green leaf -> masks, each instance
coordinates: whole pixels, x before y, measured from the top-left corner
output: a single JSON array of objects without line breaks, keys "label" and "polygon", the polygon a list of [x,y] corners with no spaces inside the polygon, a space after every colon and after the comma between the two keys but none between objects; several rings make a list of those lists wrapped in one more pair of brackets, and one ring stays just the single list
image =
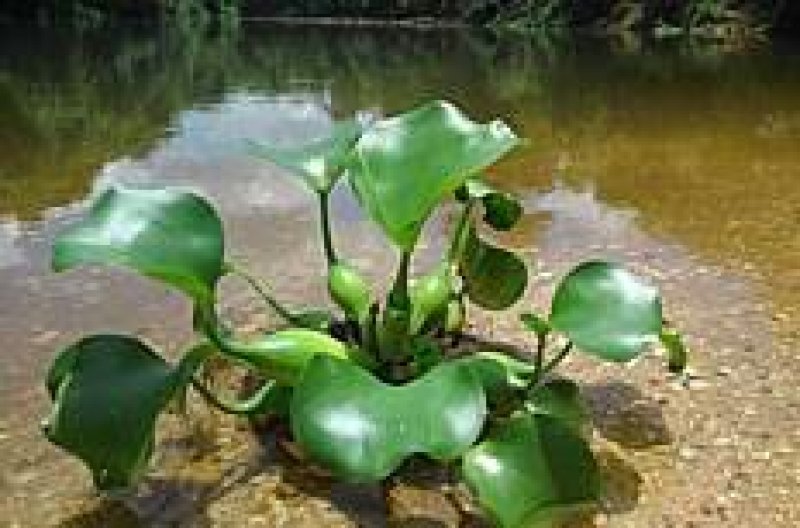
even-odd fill
[{"label": "green leaf", "polygon": [[133,337],[117,335],[96,335],[81,340],[61,352],[54,362],[48,375],[48,388],[54,401],[51,413],[44,423],[44,430],[48,439],[84,461],[91,471],[97,488],[105,490],[129,487],[146,468],[154,445],[154,432],[157,416],[177,392],[189,382],[193,373],[211,351],[203,349],[194,349],[188,353],[177,367],[173,368],[148,347]]},{"label": "green leaf", "polygon": [[484,209],[484,221],[493,228],[502,231],[510,230],[519,220],[523,212],[523,207],[513,195],[498,190],[478,179],[469,179],[456,193],[457,198],[463,201],[472,200],[480,200]]},{"label": "green leaf", "polygon": [[52,266],[56,272],[87,264],[122,265],[181,289],[201,304],[211,303],[217,281],[225,273],[222,223],[211,205],[199,196],[177,189],[138,190],[116,187],[105,191],[95,202],[84,219],[57,238],[53,250]]},{"label": "green leaf", "polygon": [[341,477],[351,481],[375,481],[385,478],[408,456],[415,453],[424,453],[436,459],[447,460],[460,456],[477,439],[486,417],[486,404],[483,390],[467,366],[457,363],[449,363],[437,366],[418,380],[402,386],[388,386],[353,364],[320,356],[310,364],[301,384],[296,387],[291,405],[291,426],[295,438],[312,457]]},{"label": "green leaf", "polygon": [[527,285],[528,275],[525,263],[513,253],[491,245],[479,238],[473,226],[469,226],[466,235],[464,248],[459,265],[459,269],[464,281],[465,293],[474,303],[488,310],[502,310],[511,306],[523,295]]},{"label": "green leaf", "polygon": [[235,359],[256,370],[266,378],[273,379],[284,385],[294,385],[300,381],[311,359],[318,355],[327,356],[345,360],[350,358],[350,354],[345,344],[325,334],[307,329],[292,328],[275,332],[253,340],[243,341],[229,336],[217,334],[215,343],[223,354]]},{"label": "green leaf", "polygon": [[469,366],[483,387],[491,402],[499,402],[505,400],[513,392],[527,387],[533,378],[535,370],[534,366],[505,354],[494,352],[479,352],[460,361]]},{"label": "green leaf", "polygon": [[325,137],[296,148],[290,149],[280,148],[258,142],[251,142],[251,149],[254,155],[269,160],[299,176],[311,190],[320,193],[326,193],[331,190],[343,172],[347,161],[355,144],[362,133],[363,127],[356,118],[335,123],[330,133]]},{"label": "green leaf", "polygon": [[592,508],[597,500],[600,486],[597,466],[587,443],[569,427],[549,415],[518,413],[491,433],[486,440],[466,453],[462,464],[464,478],[483,506],[502,528],[522,528],[548,526],[569,514]]},{"label": "green leaf", "polygon": [[415,336],[411,341],[411,350],[413,357],[413,363],[416,373],[420,374],[428,372],[437,365],[441,363],[443,358],[443,353],[440,346],[436,340],[429,336],[421,335],[423,336]]},{"label": "green leaf", "polygon": [[679,374],[685,372],[688,362],[688,349],[685,344],[681,333],[674,329],[670,328],[663,328],[659,335],[660,340],[667,352],[668,358],[668,371],[674,374]]},{"label": "green leaf", "polygon": [[533,414],[543,414],[551,416],[560,420],[574,429],[577,433],[582,433],[589,423],[590,413],[582,397],[578,385],[570,380],[562,378],[550,380],[543,384],[532,389],[529,393],[525,403],[526,410]]},{"label": "green leaf", "polygon": [[550,324],[544,317],[534,313],[524,313],[519,316],[521,321],[527,330],[534,332],[537,336],[542,337],[546,336],[551,330]]},{"label": "green leaf", "polygon": [[431,318],[446,311],[448,302],[452,296],[454,288],[453,281],[448,263],[442,263],[434,271],[414,281],[411,286],[409,293],[411,304],[410,329],[412,334],[417,334]]},{"label": "green leaf", "polygon": [[579,348],[605,360],[623,362],[635,358],[647,344],[657,342],[662,324],[661,301],[657,289],[645,283],[623,267],[608,262],[592,261],[580,265],[568,274],[557,288],[552,303],[550,320],[553,327],[567,335]]},{"label": "green leaf", "polygon": [[471,121],[457,108],[448,102],[436,101],[400,115],[379,121],[363,134],[355,148],[352,163],[348,168],[348,176],[355,193],[371,218],[381,226],[391,241],[404,251],[412,250],[425,221],[436,206],[470,177],[496,161],[517,144],[517,138],[507,125],[499,121],[483,124]]}]

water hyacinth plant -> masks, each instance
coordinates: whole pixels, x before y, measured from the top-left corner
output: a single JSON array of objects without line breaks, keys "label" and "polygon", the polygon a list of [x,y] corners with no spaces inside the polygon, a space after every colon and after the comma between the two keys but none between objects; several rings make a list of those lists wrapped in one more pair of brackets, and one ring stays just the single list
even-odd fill
[{"label": "water hyacinth plant", "polygon": [[[341,312],[289,309],[266,293],[261,283],[226,259],[222,221],[204,198],[181,189],[110,188],[97,199],[84,219],[56,238],[52,265],[56,272],[87,264],[121,265],[182,291],[193,303],[198,341],[173,365],[133,335],[95,335],[83,338],[57,354],[45,382],[54,404],[43,428],[48,439],[79,458],[89,467],[99,490],[131,487],[146,470],[153,449],[156,420],[170,401],[190,387],[225,412],[244,415],[274,414],[287,421],[294,441],[307,456],[344,481],[373,482],[387,478],[409,457],[419,456],[456,465],[475,497],[498,527],[521,527],[542,523],[594,506],[600,490],[599,473],[586,437],[588,417],[576,383],[553,375],[557,365],[573,350],[604,361],[627,362],[661,339],[673,370],[681,371],[687,357],[679,333],[664,327],[659,292],[618,264],[595,261],[576,266],[558,285],[548,314],[525,313],[520,324],[535,334],[538,345],[527,359],[492,350],[460,355],[450,347],[464,325],[466,302],[488,310],[504,310],[517,302],[527,289],[528,271],[520,257],[483,239],[479,223],[500,231],[511,229],[523,213],[517,199],[481,180],[482,171],[517,146],[518,138],[504,122],[475,123],[448,102],[436,102],[368,124],[355,120],[338,123],[328,138],[291,151],[255,144],[258,153],[298,175],[318,199],[330,297]],[[355,267],[336,251],[328,217],[328,198],[336,183],[345,178],[368,217],[376,223],[398,251],[398,264],[388,295],[383,300]],[[286,321],[286,327],[254,339],[242,339],[217,316],[217,289],[221,277],[230,274],[242,275]],[[440,204],[451,199],[458,213],[442,260],[423,275],[411,278],[411,258],[425,221]],[[267,381],[246,400],[227,402],[216,396],[199,375],[206,361],[218,355],[245,366]]]}]

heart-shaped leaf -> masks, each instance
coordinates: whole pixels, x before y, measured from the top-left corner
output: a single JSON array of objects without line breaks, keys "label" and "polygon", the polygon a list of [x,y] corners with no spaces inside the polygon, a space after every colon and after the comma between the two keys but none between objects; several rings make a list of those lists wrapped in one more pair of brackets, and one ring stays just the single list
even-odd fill
[{"label": "heart-shaped leaf", "polygon": [[281,166],[299,176],[311,190],[320,193],[326,193],[331,190],[343,172],[348,158],[353,147],[363,131],[363,125],[356,119],[350,119],[333,124],[333,128],[327,136],[296,148],[291,149],[281,148],[258,142],[251,142],[252,151],[255,155],[269,160]]},{"label": "heart-shaped leaf", "polygon": [[388,386],[353,364],[326,357],[318,357],[311,362],[301,384],[296,387],[291,406],[291,426],[295,438],[311,456],[341,477],[351,481],[376,481],[386,477],[408,456],[415,453],[425,453],[437,459],[452,459],[462,454],[478,437],[486,417],[486,404],[483,390],[468,367],[457,362],[439,365],[417,380],[403,386]]},{"label": "heart-shaped leaf", "polygon": [[592,261],[580,265],[568,274],[557,288],[552,302],[550,321],[553,327],[567,335],[580,349],[610,361],[624,362],[636,357],[646,345],[657,342],[662,325],[661,301],[657,289],[645,283],[623,267],[608,262]]},{"label": "heart-shaped leaf", "polygon": [[457,198],[463,201],[478,200],[482,203],[484,210],[484,221],[493,228],[502,231],[510,230],[519,220],[523,212],[523,207],[513,195],[499,190],[478,179],[469,179],[456,193]]},{"label": "heart-shaped leaf", "polygon": [[217,280],[224,274],[223,230],[221,221],[210,204],[199,196],[177,189],[138,190],[115,187],[105,191],[95,202],[84,219],[58,237],[54,245],[52,264],[54,270],[61,271],[85,264],[102,264],[127,266],[147,276],[158,279],[180,289],[203,305],[212,301]]},{"label": "heart-shaped leaf", "polygon": [[527,286],[528,275],[525,263],[513,253],[501,248],[495,247],[484,241],[478,236],[473,226],[469,226],[467,231],[459,266],[460,272],[464,280],[465,291],[470,300],[482,307],[489,310],[501,310],[510,307],[522,296]]},{"label": "heart-shaped leaf", "polygon": [[551,526],[550,522],[562,519],[565,515],[592,508],[597,500],[600,486],[597,467],[588,444],[568,426],[550,415],[518,413],[489,434],[486,440],[467,452],[463,460],[463,477],[483,506],[502,528],[525,528],[537,526]]},{"label": "heart-shaped leaf", "polygon": [[379,121],[363,134],[356,145],[352,162],[348,169],[348,176],[355,193],[371,218],[381,226],[391,241],[404,251],[410,251],[416,242],[423,224],[435,207],[473,175],[493,163],[515,146],[518,140],[508,126],[499,120],[484,124],[473,122],[451,103],[436,101],[406,113]]},{"label": "heart-shaped leaf", "polygon": [[51,414],[45,421],[44,430],[48,439],[84,461],[91,471],[97,488],[105,490],[128,487],[139,477],[146,467],[153,449],[155,424],[158,415],[175,394],[190,382],[192,374],[209,354],[209,349],[195,348],[186,355],[179,365],[173,368],[148,347],[133,337],[116,335],[96,335],[81,340],[60,353],[48,374],[47,385],[54,402]]},{"label": "heart-shaped leaf", "polygon": [[574,429],[577,433],[582,433],[589,423],[590,413],[582,397],[578,385],[570,380],[562,378],[556,378],[532,389],[529,393],[525,403],[526,410],[534,414],[545,414],[560,420]]}]

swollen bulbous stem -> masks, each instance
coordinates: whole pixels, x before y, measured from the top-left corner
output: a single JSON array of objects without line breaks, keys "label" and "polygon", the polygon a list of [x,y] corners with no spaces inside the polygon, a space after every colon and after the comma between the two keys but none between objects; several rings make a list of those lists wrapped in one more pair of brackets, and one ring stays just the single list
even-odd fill
[{"label": "swollen bulbous stem", "polygon": [[379,341],[379,354],[384,362],[402,362],[410,357],[410,316],[411,306],[408,288],[409,271],[411,258],[411,251],[403,251],[395,280],[389,295],[386,308],[381,323],[381,337]]}]

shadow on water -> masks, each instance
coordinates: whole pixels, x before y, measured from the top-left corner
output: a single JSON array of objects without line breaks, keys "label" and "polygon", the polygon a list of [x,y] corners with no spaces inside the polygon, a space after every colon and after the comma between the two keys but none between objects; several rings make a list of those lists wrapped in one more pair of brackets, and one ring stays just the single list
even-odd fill
[{"label": "shadow on water", "polygon": [[664,418],[661,404],[644,394],[637,386],[622,381],[611,381],[583,387],[583,392],[591,408],[594,426],[601,436],[627,449],[643,449],[672,443],[672,436]]}]

